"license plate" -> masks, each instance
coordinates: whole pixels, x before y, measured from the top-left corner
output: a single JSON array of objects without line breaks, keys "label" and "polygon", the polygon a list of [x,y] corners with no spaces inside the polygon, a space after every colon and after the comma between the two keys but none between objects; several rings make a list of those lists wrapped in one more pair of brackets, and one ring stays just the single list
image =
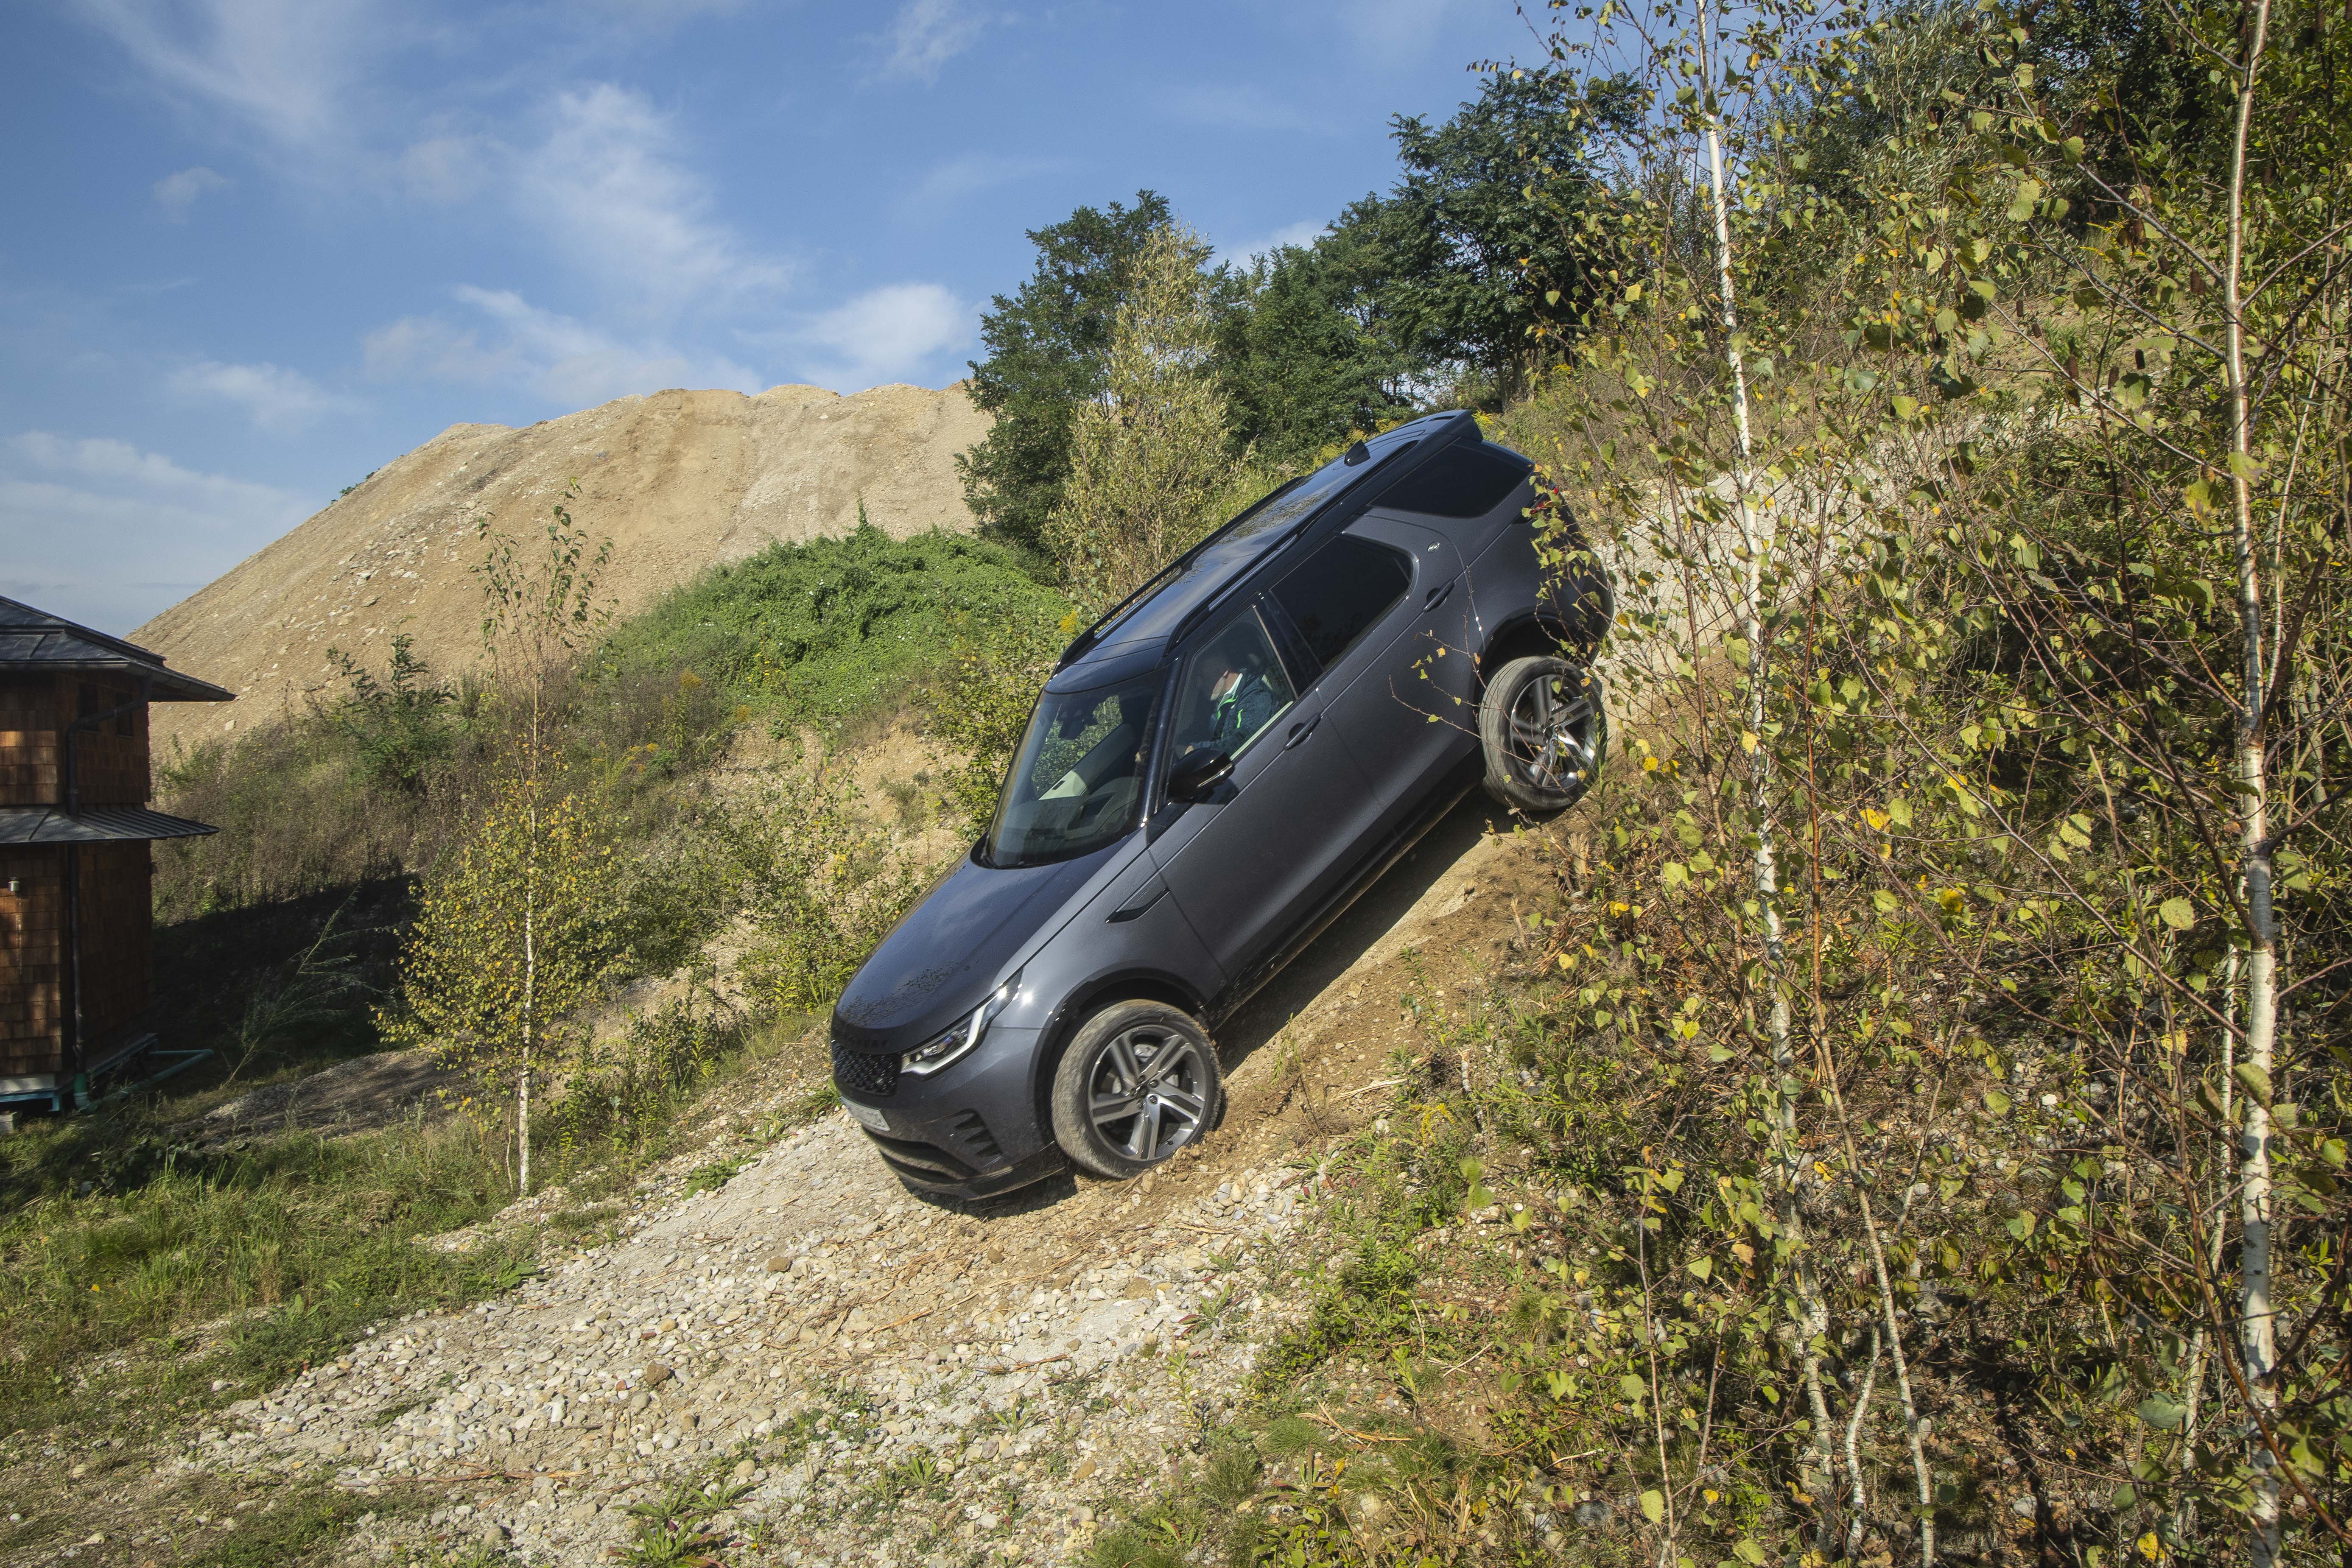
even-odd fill
[{"label": "license plate", "polygon": [[843,1103],[845,1108],[853,1118],[866,1128],[875,1131],[887,1133],[890,1129],[885,1112],[880,1110],[865,1106],[845,1100]]}]

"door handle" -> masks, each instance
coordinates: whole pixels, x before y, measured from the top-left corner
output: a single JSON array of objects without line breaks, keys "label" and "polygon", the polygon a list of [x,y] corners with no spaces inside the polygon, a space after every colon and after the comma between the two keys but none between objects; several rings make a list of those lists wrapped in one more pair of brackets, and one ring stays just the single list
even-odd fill
[{"label": "door handle", "polygon": [[1446,583],[1430,591],[1424,600],[1424,613],[1434,610],[1450,595],[1458,579],[1449,579]]},{"label": "door handle", "polygon": [[1312,718],[1292,726],[1284,743],[1283,749],[1286,751],[1294,748],[1304,742],[1320,723],[1323,715],[1319,712]]}]

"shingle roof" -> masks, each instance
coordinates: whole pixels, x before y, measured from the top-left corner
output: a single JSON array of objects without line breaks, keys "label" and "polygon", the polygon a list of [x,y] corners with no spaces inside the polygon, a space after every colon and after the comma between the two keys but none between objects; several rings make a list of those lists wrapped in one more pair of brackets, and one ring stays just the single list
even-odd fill
[{"label": "shingle roof", "polygon": [[102,670],[148,678],[153,701],[233,701],[235,694],[222,688],[165,668],[165,660],[152,651],[0,595],[0,669],[32,668],[55,670]]},{"label": "shingle roof", "polygon": [[44,845],[152,840],[206,836],[218,831],[215,826],[138,807],[108,806],[85,808],[77,816],[68,814],[61,806],[36,805],[28,806],[0,806],[0,845]]}]

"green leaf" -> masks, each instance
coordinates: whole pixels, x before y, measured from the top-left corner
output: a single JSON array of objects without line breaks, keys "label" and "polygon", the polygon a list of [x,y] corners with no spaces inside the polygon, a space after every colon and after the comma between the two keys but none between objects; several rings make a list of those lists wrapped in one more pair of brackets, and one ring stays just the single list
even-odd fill
[{"label": "green leaf", "polygon": [[2007,1095],[1997,1089],[1991,1089],[1985,1092],[1984,1101],[1988,1110],[1995,1115],[2005,1114],[2014,1102]]},{"label": "green leaf", "polygon": [[1743,1538],[1735,1544],[1733,1549],[1735,1556],[1757,1568],[1761,1568],[1766,1560],[1766,1554],[1762,1547],[1752,1539]]},{"label": "green leaf", "polygon": [[1712,1269],[1712,1262],[1710,1258],[1702,1257],[1686,1265],[1688,1271],[1702,1281],[1710,1278]]},{"label": "green leaf", "polygon": [[1633,1373],[1621,1374],[1619,1381],[1620,1394],[1630,1402],[1639,1402],[1646,1395],[1647,1386],[1642,1378]]},{"label": "green leaf", "polygon": [[2141,1420],[2152,1427],[2168,1431],[2179,1427],[2186,1414],[2185,1408],[2158,1394],[2139,1403],[2137,1413]]},{"label": "green leaf", "polygon": [[2256,1064],[2241,1062],[2232,1067],[2232,1075],[2257,1102],[2266,1108],[2271,1105],[2273,1099],[2273,1088],[2267,1072]]},{"label": "green leaf", "polygon": [[1639,1506],[1643,1516],[1649,1522],[1655,1524],[1663,1521],[1665,1510],[1664,1500],[1662,1492],[1654,1489],[1642,1491],[1639,1498]]},{"label": "green leaf", "polygon": [[2195,923],[2194,905],[2187,898],[2176,897],[2166,900],[2159,907],[2158,913],[2166,924],[2176,930],[2187,930]]}]

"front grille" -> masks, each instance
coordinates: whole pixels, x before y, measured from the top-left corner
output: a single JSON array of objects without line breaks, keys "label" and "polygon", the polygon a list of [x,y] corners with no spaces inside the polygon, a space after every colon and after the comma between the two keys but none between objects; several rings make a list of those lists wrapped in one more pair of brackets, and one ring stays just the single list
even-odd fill
[{"label": "front grille", "polygon": [[886,1097],[894,1094],[899,1072],[899,1058],[895,1055],[872,1055],[847,1049],[837,1039],[832,1043],[834,1074],[837,1087],[845,1092],[866,1096]]}]

